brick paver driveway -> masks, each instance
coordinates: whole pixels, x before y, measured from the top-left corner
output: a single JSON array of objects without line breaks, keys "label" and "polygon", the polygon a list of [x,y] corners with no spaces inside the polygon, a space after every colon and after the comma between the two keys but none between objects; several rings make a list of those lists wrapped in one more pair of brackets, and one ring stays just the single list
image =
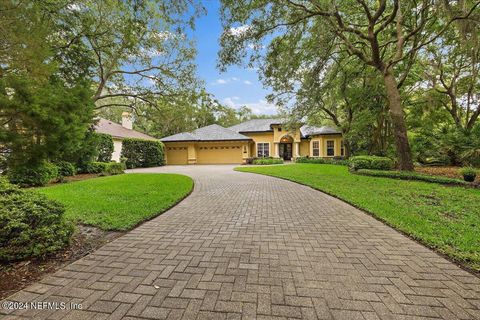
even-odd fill
[{"label": "brick paver driveway", "polygon": [[13,296],[8,300],[31,301],[50,301],[82,304],[83,310],[47,311],[30,310],[19,314],[36,318],[69,319],[144,319],[262,319],[266,318],[345,319],[423,319],[427,318],[462,319],[480,318],[480,282],[478,278],[462,270],[438,255],[345,203],[307,187],[270,177],[232,171],[232,166],[172,167],[142,170],[152,172],[179,172],[192,176],[196,183],[194,192],[176,207],[87,256]]}]

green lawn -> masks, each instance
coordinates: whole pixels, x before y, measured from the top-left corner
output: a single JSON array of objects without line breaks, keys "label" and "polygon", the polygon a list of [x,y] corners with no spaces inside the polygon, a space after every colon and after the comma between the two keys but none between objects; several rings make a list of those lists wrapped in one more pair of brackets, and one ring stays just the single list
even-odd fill
[{"label": "green lawn", "polygon": [[349,173],[347,167],[334,165],[304,164],[294,164],[282,166],[244,167],[235,168],[239,171],[263,174],[283,178],[307,185],[335,196],[364,210],[431,247],[436,249],[468,267],[480,271],[480,190],[456,186],[455,187],[416,181],[408,181],[385,178],[362,176]]},{"label": "green lawn", "polygon": [[105,230],[127,230],[133,228],[141,222],[158,215],[172,206],[189,194],[193,187],[193,180],[186,176],[174,174],[124,174],[122,175],[110,176],[63,184],[38,189],[36,190],[66,205],[66,217],[72,220],[99,227]]}]

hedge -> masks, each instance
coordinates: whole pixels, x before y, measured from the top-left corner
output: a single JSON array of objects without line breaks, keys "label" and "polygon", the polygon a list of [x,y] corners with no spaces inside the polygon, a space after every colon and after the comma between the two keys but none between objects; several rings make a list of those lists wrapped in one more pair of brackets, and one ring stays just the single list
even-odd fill
[{"label": "hedge", "polygon": [[394,179],[409,180],[414,180],[435,183],[451,185],[468,185],[468,183],[459,179],[437,176],[432,176],[414,172],[398,171],[370,170],[372,169],[360,169],[354,172],[356,174],[369,176],[390,178]]},{"label": "hedge", "polygon": [[164,145],[159,141],[148,140],[138,139],[130,139],[124,139],[122,143],[122,148],[121,157],[126,158],[126,167],[130,169],[132,168],[145,167],[151,167],[160,166],[165,164],[164,155]]},{"label": "hedge", "polygon": [[47,254],[52,253],[62,248],[68,244],[74,229],[73,224],[64,220],[64,208],[60,203],[46,198],[45,196],[30,190],[23,190],[9,183],[4,179],[0,177],[0,261],[10,261],[44,256]]},{"label": "hedge", "polygon": [[97,150],[98,152],[97,161],[102,162],[110,162],[112,157],[112,154],[114,150],[114,145],[112,136],[107,134],[103,134],[97,133]]},{"label": "hedge", "polygon": [[343,165],[345,166],[349,164],[349,161],[344,159],[329,158],[311,157],[299,157],[295,159],[296,164],[297,163],[303,163],[324,164],[328,164]]},{"label": "hedge", "polygon": [[267,165],[278,164],[282,164],[284,163],[283,159],[275,158],[261,158],[257,159],[254,159],[253,162],[254,165]]},{"label": "hedge", "polygon": [[123,173],[126,168],[125,163],[109,162],[91,162],[86,165],[85,169],[86,173],[98,174],[103,175],[114,175]]},{"label": "hedge", "polygon": [[60,177],[64,177],[73,176],[76,174],[76,170],[75,166],[71,163],[66,161],[59,161],[54,164],[57,166],[58,172],[58,176]]},{"label": "hedge", "polygon": [[8,174],[8,178],[10,182],[18,185],[22,187],[44,186],[54,179],[57,179],[59,174],[57,166],[51,163],[46,161],[42,161],[37,164],[20,166],[9,169]]},{"label": "hedge", "polygon": [[394,165],[393,161],[389,158],[385,157],[373,156],[356,156],[349,159],[349,165],[350,169],[355,170],[363,169],[384,170],[388,170],[392,169]]}]

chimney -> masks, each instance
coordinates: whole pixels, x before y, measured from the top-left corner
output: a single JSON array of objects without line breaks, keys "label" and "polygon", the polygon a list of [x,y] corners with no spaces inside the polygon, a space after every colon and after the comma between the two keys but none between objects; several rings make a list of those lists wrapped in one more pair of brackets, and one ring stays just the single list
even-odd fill
[{"label": "chimney", "polygon": [[122,125],[123,127],[131,130],[133,127],[133,122],[132,115],[128,112],[123,112],[122,115]]}]

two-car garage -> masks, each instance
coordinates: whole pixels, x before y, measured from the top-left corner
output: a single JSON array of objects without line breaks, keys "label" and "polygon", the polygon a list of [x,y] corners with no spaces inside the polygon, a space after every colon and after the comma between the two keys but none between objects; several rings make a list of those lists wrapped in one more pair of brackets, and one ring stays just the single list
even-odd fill
[{"label": "two-car garage", "polygon": [[172,144],[167,142],[165,147],[166,155],[166,161],[168,165],[204,164],[241,164],[243,160],[243,145],[237,142],[227,143],[199,143],[187,145]]},{"label": "two-car garage", "polygon": [[184,132],[160,139],[165,145],[166,165],[204,164],[241,164],[248,156],[248,146],[252,139],[229,129],[228,129],[215,124],[197,129],[191,132]]}]

